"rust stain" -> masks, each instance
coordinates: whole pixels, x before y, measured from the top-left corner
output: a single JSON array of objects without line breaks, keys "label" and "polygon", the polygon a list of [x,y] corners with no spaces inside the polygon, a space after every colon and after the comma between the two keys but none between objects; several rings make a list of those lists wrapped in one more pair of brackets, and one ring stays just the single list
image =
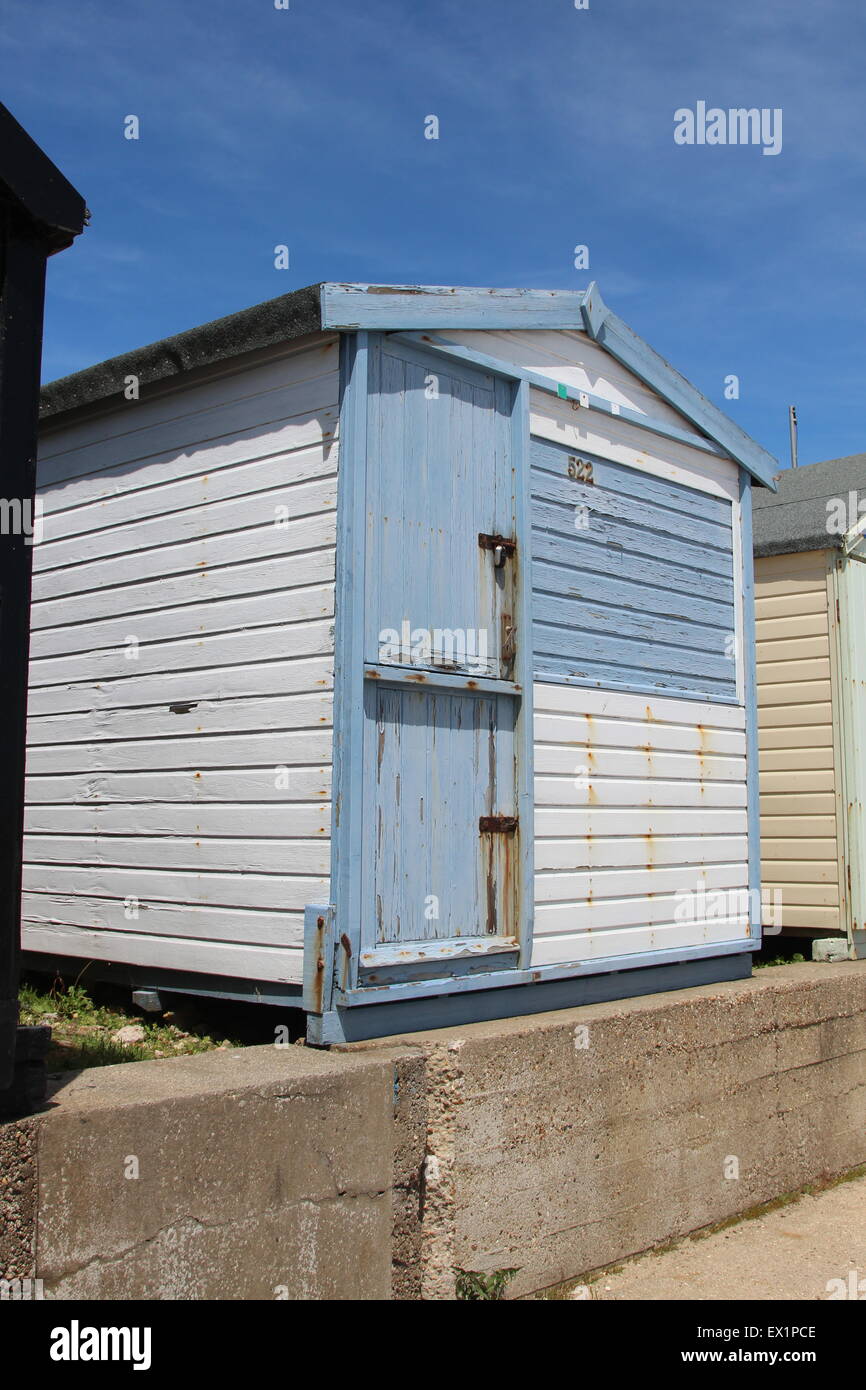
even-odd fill
[{"label": "rust stain", "polygon": [[324,917],[318,916],[316,923],[315,958],[315,974],[313,982],[314,1012],[322,1012],[325,964],[324,955]]},{"label": "rust stain", "polygon": [[341,964],[341,985],[344,990],[348,987],[349,979],[349,965],[351,954],[351,944],[347,935],[345,933],[340,936],[340,943],[343,948],[343,952]]},{"label": "rust stain", "polygon": [[486,895],[486,933],[495,936],[497,928],[497,915],[495,869],[495,854],[493,837],[491,836],[486,847],[487,853],[487,869],[485,881]]}]

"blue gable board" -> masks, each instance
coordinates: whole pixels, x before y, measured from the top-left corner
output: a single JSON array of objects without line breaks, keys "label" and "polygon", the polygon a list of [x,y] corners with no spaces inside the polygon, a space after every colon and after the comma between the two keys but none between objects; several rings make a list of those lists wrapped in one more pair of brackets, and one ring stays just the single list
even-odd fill
[{"label": "blue gable board", "polygon": [[503,289],[487,287],[402,286],[324,283],[320,288],[322,327],[342,330],[409,331],[459,329],[581,329],[719,445],[763,485],[775,491],[774,475],[779,463],[617,317],[608,310],[594,281],[586,291]]}]

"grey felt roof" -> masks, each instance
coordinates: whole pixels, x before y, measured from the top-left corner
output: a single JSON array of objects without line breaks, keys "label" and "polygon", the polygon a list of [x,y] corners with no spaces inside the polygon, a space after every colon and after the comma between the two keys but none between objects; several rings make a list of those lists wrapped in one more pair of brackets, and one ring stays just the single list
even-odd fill
[{"label": "grey felt roof", "polygon": [[[828,500],[838,498],[848,504],[849,493],[853,491],[866,499],[866,452],[786,470],[778,475],[778,492],[755,489],[753,493],[754,553],[761,556],[838,547],[842,538],[828,529]],[[856,514],[848,520],[848,525],[854,525]]]},{"label": "grey felt roof", "polygon": [[105,402],[123,391],[125,376],[135,375],[144,389],[193,368],[206,366],[317,331],[321,327],[320,286],[316,284],[284,295],[132,351],[52,382],[42,388],[40,416],[45,420],[82,406]]}]

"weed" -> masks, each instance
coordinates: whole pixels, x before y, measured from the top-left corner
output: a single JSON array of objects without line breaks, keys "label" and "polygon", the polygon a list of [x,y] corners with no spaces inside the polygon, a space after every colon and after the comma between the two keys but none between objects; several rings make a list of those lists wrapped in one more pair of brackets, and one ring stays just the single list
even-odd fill
[{"label": "weed", "polygon": [[473,1271],[456,1269],[456,1295],[458,1300],[479,1301],[503,1301],[506,1288],[518,1271],[516,1268],[496,1271],[489,1274]]}]

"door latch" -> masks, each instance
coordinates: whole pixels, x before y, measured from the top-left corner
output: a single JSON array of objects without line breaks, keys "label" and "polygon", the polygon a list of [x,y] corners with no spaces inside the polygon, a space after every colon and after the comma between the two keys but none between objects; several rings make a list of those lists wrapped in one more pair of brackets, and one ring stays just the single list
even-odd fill
[{"label": "door latch", "polygon": [[513,834],[518,830],[519,818],[515,816],[494,815],[479,817],[479,828],[481,832]]},{"label": "door latch", "polygon": [[516,543],[513,539],[507,538],[497,534],[479,533],[478,540],[479,548],[493,551],[494,563],[495,568],[502,568],[507,558],[513,557],[516,552]]}]

